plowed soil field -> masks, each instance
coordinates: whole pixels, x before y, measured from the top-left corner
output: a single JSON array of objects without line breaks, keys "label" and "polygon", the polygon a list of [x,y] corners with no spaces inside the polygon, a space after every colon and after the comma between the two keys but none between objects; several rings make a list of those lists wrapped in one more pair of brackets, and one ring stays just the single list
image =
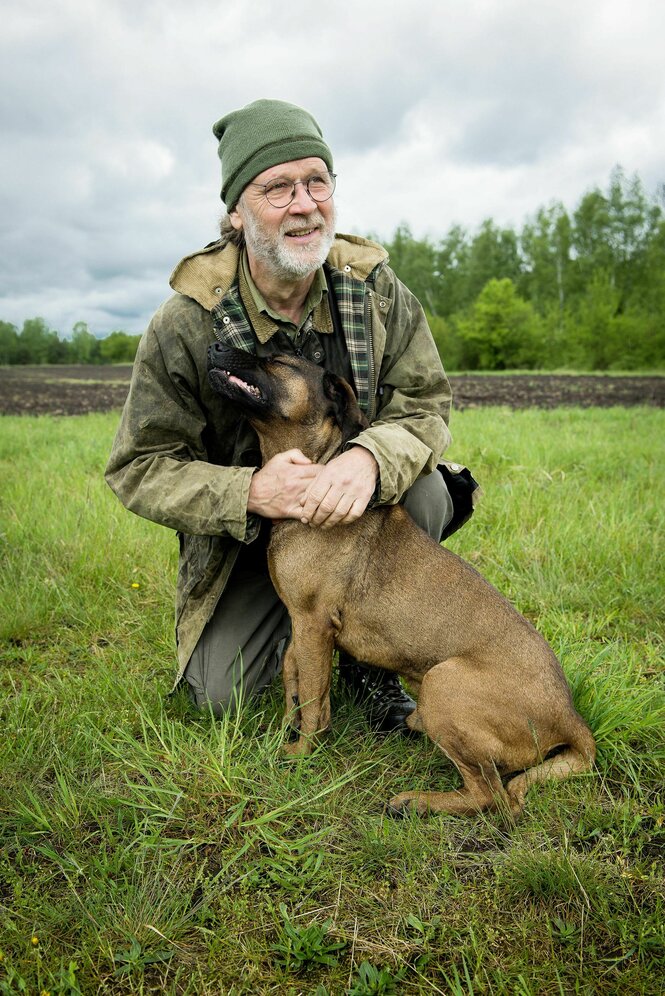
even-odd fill
[{"label": "plowed soil field", "polygon": [[[665,376],[548,375],[517,374],[513,375],[469,375],[451,376],[455,410],[491,405],[504,405],[515,409],[528,407],[553,408],[564,405],[600,407],[646,405],[665,408]],[[132,365],[112,366],[26,366],[0,367],[0,414],[27,414],[74,415],[120,409],[126,399]]]}]

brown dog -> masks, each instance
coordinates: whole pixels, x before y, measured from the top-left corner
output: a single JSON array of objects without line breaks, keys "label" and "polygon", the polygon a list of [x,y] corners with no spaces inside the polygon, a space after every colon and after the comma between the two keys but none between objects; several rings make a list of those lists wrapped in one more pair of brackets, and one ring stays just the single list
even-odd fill
[{"label": "brown dog", "polygon": [[[589,770],[596,756],[593,735],[574,707],[560,663],[542,637],[504,598],[467,563],[429,538],[399,505],[370,509],[354,523],[322,531],[291,519],[274,522],[269,550],[269,565],[273,583],[291,615],[293,634],[283,665],[287,720],[300,726],[298,741],[284,746],[288,755],[308,755],[317,735],[329,727],[332,659],[335,646],[359,660],[400,673],[418,699],[417,709],[407,720],[412,729],[426,732],[456,766],[465,782],[460,790],[441,792],[405,792],[390,800],[391,808],[464,814],[504,807],[516,815],[522,809],[527,789],[536,782]],[[209,349],[209,379],[214,389],[238,405],[258,434],[264,462],[279,452],[297,447],[314,462],[325,463],[367,424],[347,382],[305,360],[287,354],[265,359],[217,344]]]}]

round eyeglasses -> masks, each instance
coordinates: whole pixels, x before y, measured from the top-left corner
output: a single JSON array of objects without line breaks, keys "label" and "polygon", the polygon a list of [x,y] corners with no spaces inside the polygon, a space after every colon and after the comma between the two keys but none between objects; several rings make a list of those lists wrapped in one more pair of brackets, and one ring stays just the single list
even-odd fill
[{"label": "round eyeglasses", "polygon": [[277,177],[266,184],[250,183],[250,185],[261,188],[269,203],[278,208],[286,207],[292,202],[295,196],[296,186],[300,182],[305,188],[310,198],[317,203],[325,202],[333,195],[336,183],[336,175],[330,172],[314,173],[305,180],[292,180],[281,177]]}]

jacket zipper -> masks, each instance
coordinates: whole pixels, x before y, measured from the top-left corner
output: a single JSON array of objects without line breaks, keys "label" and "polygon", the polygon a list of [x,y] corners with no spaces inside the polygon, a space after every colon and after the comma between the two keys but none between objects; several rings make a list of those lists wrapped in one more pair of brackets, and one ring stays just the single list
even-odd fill
[{"label": "jacket zipper", "polygon": [[366,285],[365,304],[367,336],[368,376],[368,406],[367,417],[370,424],[375,416],[376,404],[376,391],[379,386],[374,384],[374,364],[373,341],[372,315],[371,300],[372,296],[375,292],[372,286],[371,290]]}]

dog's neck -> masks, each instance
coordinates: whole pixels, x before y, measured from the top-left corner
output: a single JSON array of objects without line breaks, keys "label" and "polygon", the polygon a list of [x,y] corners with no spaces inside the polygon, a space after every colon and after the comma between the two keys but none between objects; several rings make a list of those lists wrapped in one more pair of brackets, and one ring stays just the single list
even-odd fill
[{"label": "dog's neck", "polygon": [[263,464],[279,453],[292,449],[298,449],[309,459],[314,463],[325,464],[342,451],[342,439],[341,434],[336,432],[322,445],[315,445],[311,439],[304,438],[300,434],[286,440],[283,434],[278,438],[272,439],[259,432],[259,442]]}]

